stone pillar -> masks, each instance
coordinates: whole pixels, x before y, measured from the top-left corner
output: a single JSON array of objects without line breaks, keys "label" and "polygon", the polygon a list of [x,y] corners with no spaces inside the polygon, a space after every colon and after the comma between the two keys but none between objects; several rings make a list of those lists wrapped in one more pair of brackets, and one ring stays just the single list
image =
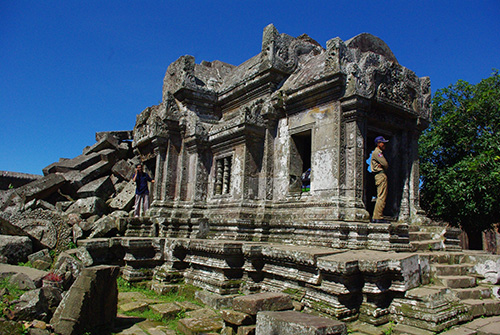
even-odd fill
[{"label": "stone pillar", "polygon": [[409,176],[409,192],[410,214],[410,219],[412,224],[424,224],[429,222],[430,220],[425,216],[425,212],[421,209],[420,204],[420,178],[419,165],[418,144],[418,140],[421,134],[421,129],[417,129],[412,131],[409,139],[410,157],[411,170]]},{"label": "stone pillar", "polygon": [[364,183],[364,165],[366,130],[366,109],[369,108],[368,101],[359,97],[355,96],[343,101],[342,102],[342,113],[343,133],[340,135],[343,136],[344,158],[340,162],[344,164],[340,168],[345,170],[344,177],[341,183],[341,197],[344,196],[346,209],[344,219],[347,221],[363,221],[369,219],[369,215],[365,208],[363,201]]},{"label": "stone pillar", "polygon": [[154,153],[156,157],[155,175],[154,180],[155,178],[155,182],[153,185],[153,194],[155,201],[159,201],[163,200],[163,190],[164,168],[167,149],[166,145],[168,142],[168,140],[164,138],[155,138],[152,143],[154,148]]},{"label": "stone pillar", "polygon": [[162,190],[163,195],[162,200],[167,201],[172,201],[175,197],[177,173],[179,154],[180,148],[179,137],[170,136],[167,146],[167,150],[164,165],[164,170],[162,182],[163,185]]}]

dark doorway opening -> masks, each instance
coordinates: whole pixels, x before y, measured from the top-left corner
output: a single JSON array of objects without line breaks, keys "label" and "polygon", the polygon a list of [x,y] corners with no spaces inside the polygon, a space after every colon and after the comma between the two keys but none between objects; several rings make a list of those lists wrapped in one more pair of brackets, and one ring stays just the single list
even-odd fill
[{"label": "dark doorway opening", "polygon": [[291,135],[290,156],[290,164],[289,168],[290,174],[290,192],[302,192],[302,181],[301,177],[307,170],[311,169],[312,137],[312,130],[307,130],[302,132]]}]

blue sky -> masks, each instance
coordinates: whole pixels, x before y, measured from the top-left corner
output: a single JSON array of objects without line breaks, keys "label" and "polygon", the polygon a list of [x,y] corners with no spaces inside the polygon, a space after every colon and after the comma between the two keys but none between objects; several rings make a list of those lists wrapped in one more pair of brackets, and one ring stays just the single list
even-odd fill
[{"label": "blue sky", "polygon": [[489,76],[494,68],[500,68],[500,1],[271,1],[188,1],[107,0],[93,1],[4,1],[0,3],[0,115],[2,128],[0,134],[0,170],[40,174],[43,168],[62,157],[72,158],[80,154],[85,146],[95,144],[95,131],[132,130],[137,116],[144,108],[160,103],[163,77],[169,64],[184,54],[194,55],[197,62],[218,60],[237,65],[260,52],[263,27],[272,22],[281,33],[297,36],[306,33],[325,47],[327,40],[338,36],[344,41],[364,31],[384,39],[400,62],[419,76],[431,77],[433,92],[461,79],[474,83]]}]

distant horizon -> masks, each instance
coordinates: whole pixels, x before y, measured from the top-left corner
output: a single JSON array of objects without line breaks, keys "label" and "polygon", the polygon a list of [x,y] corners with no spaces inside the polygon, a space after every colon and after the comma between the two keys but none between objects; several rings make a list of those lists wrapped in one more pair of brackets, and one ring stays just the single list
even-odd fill
[{"label": "distant horizon", "polygon": [[365,31],[380,38],[390,47],[400,64],[413,71],[420,77],[430,76],[432,93],[461,79],[474,84],[491,75],[495,68],[499,68],[500,42],[500,22],[497,15],[500,11],[500,2],[438,1],[405,2],[319,1],[313,4],[298,1],[240,2],[227,1],[167,3],[159,1],[138,2],[126,0],[90,1],[85,3],[57,1],[35,2],[21,0],[0,3],[0,43],[5,46],[1,51],[0,112],[2,123],[0,154],[0,171],[6,171],[41,175],[43,168],[62,158],[73,158],[81,154],[84,147],[95,144],[95,132],[132,130],[137,116],[146,108],[161,103],[163,77],[169,64],[185,54],[193,55],[198,63],[217,60],[237,66],[260,52],[263,28],[272,23],[278,31],[296,37],[305,33],[324,47],[329,39],[339,37],[345,41]]}]

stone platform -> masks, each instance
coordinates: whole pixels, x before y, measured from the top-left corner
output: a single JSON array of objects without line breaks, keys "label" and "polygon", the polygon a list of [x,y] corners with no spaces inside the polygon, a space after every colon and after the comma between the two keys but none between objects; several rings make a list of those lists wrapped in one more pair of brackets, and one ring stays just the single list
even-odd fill
[{"label": "stone platform", "polygon": [[170,284],[182,280],[220,297],[265,291],[287,293],[307,309],[344,321],[360,320],[375,325],[381,325],[391,321],[432,331],[439,331],[480,316],[500,314],[498,286],[485,283],[476,289],[478,278],[491,277],[492,265],[499,263],[498,257],[478,253],[456,252],[404,252],[344,249],[245,241],[151,237],[118,237],[109,239],[91,239],[79,241],[79,245],[86,247],[96,263],[112,261],[110,253],[104,252],[111,249],[116,257],[115,262],[122,265],[123,278],[130,281],[153,280],[153,287],[160,292],[167,290]]}]

